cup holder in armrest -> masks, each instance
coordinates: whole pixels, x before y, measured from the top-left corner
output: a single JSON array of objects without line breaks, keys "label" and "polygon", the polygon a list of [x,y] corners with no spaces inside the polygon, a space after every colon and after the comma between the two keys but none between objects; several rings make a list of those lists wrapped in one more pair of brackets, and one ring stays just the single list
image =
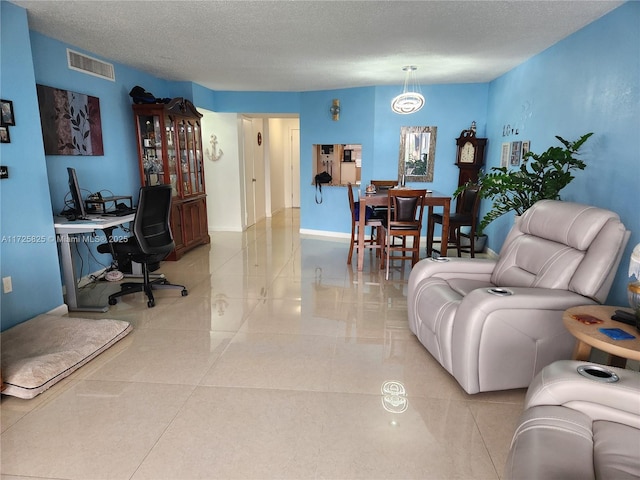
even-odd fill
[{"label": "cup holder in armrest", "polygon": [[450,261],[450,259],[446,257],[438,256],[439,257],[432,256],[434,257],[430,257],[431,260],[437,262],[446,262]]},{"label": "cup holder in armrest", "polygon": [[491,288],[487,289],[487,292],[494,295],[499,296],[509,296],[514,294],[514,292],[510,290],[504,288],[494,287],[495,288]]},{"label": "cup holder in armrest", "polygon": [[596,365],[581,365],[577,367],[578,373],[583,376],[590,379],[600,382],[607,383],[613,383],[618,381],[619,379],[618,375],[614,372],[602,366]]}]

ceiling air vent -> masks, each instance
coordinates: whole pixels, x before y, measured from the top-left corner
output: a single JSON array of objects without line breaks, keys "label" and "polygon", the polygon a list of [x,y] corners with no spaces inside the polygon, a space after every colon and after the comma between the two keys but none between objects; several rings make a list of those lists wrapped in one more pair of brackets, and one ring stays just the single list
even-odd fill
[{"label": "ceiling air vent", "polygon": [[67,49],[68,62],[68,66],[70,69],[82,72],[102,78],[115,81],[115,74],[113,65],[89,56]]}]

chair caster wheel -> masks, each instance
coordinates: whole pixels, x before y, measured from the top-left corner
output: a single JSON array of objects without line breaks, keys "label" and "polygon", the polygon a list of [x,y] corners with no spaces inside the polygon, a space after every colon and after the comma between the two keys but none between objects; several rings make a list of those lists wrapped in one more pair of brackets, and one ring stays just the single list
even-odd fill
[{"label": "chair caster wheel", "polygon": [[183,297],[188,295],[188,293],[187,289],[183,289],[181,292],[181,294]]},{"label": "chair caster wheel", "polygon": [[108,302],[110,306],[111,305],[116,305],[117,303],[117,299],[115,298],[109,298]]},{"label": "chair caster wheel", "polygon": [[155,306],[155,302],[151,300],[150,299],[147,303],[148,307],[151,308]]}]

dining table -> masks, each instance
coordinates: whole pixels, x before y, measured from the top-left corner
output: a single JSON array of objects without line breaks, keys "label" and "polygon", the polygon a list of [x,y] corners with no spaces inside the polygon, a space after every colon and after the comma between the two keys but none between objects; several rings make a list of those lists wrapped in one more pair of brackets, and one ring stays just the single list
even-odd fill
[{"label": "dining table", "polygon": [[[443,209],[441,244],[440,255],[444,257],[447,253],[449,226],[449,214],[452,197],[436,191],[428,190],[424,199],[423,208],[428,206],[427,221],[433,213],[434,207],[442,207]],[[388,206],[388,189],[382,189],[374,193],[361,194],[359,197],[360,207],[360,212],[365,212],[366,206],[377,207]],[[366,220],[365,215],[360,215],[359,218],[357,245],[364,245],[365,233],[365,224]],[[358,248],[357,265],[357,270],[362,272],[364,263],[364,248]],[[431,246],[433,243],[433,227],[431,231],[427,231],[427,253],[431,254]]]}]

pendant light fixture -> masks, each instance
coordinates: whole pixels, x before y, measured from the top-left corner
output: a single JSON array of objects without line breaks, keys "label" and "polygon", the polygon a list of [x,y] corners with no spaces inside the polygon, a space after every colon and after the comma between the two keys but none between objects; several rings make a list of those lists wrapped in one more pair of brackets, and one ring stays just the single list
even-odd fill
[{"label": "pendant light fixture", "polygon": [[403,90],[401,94],[395,97],[391,102],[391,107],[394,112],[400,114],[410,114],[419,111],[423,106],[425,102],[424,96],[420,92],[415,76],[416,66],[406,66],[402,68],[406,73]]}]

